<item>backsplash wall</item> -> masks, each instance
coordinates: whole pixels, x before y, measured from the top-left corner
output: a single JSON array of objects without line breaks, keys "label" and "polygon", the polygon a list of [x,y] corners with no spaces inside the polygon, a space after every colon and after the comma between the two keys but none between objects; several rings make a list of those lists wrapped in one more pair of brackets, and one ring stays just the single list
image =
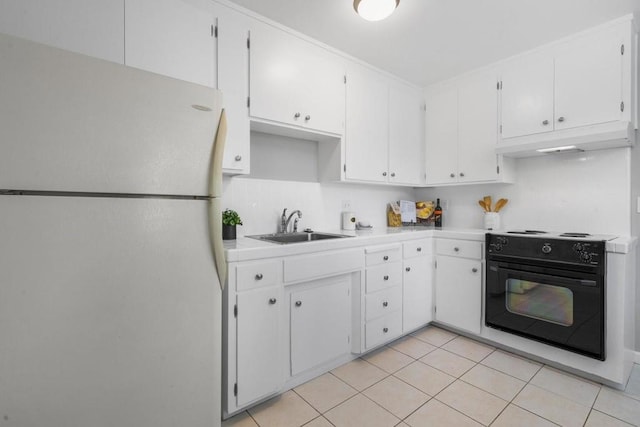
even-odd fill
[{"label": "backsplash wall", "polygon": [[485,195],[492,195],[494,202],[499,198],[509,198],[509,203],[501,212],[502,228],[512,228],[583,232],[623,235],[631,235],[629,194],[630,190],[630,149],[623,148],[576,153],[556,154],[516,160],[516,184],[490,184],[432,188],[415,190],[419,199],[434,200],[438,197],[449,204],[444,213],[444,226],[464,228],[483,228],[483,212],[477,202]]},{"label": "backsplash wall", "polygon": [[351,211],[355,213],[358,220],[369,220],[374,227],[386,227],[386,206],[389,201],[402,199],[413,200],[415,196],[414,190],[410,188],[375,186],[335,183],[302,182],[279,180],[258,179],[245,177],[224,177],[223,182],[223,208],[230,208],[238,211],[245,225],[237,228],[239,236],[276,232],[283,209],[287,208],[289,213],[296,209],[302,210],[303,216],[299,223],[299,230],[309,227],[315,230],[326,231],[338,231],[341,226],[342,201],[351,202]]}]

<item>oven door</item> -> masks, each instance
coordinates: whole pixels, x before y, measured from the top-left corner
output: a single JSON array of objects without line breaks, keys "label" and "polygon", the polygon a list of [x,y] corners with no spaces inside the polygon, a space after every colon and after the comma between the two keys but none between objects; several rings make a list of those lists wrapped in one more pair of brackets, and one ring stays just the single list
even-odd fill
[{"label": "oven door", "polygon": [[487,264],[485,322],[487,326],[536,340],[601,360],[605,360],[604,337],[604,277],[600,274],[574,271],[554,268],[489,260]]}]

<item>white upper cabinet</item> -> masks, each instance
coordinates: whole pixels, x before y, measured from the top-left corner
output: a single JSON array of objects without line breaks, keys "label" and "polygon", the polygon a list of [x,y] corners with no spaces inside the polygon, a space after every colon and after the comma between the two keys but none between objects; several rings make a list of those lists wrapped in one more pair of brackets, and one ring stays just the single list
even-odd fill
[{"label": "white upper cabinet", "polygon": [[214,88],[217,86],[216,65],[215,17],[209,3],[201,0],[125,0],[125,64],[133,67]]},{"label": "white upper cabinet", "polygon": [[223,92],[223,101],[228,120],[228,126],[226,143],[223,160],[223,172],[231,174],[245,174],[250,172],[250,134],[249,111],[247,103],[249,95],[249,50],[247,44],[251,22],[247,16],[224,6],[214,3],[218,26],[218,88]]},{"label": "white upper cabinet", "polygon": [[425,127],[426,141],[426,185],[460,184],[488,182],[509,182],[509,162],[496,155],[495,150],[498,139],[498,100],[497,75],[492,71],[481,71],[435,87],[429,88],[426,93],[426,123]]},{"label": "white upper cabinet", "polygon": [[124,63],[124,0],[114,0],[108,1],[96,0],[4,0],[0,4],[0,32],[71,51],[119,63]]},{"label": "white upper cabinet", "polygon": [[502,64],[501,92],[501,138],[497,152],[513,156],[534,155],[536,150],[566,146],[576,146],[580,149],[609,148],[632,145],[635,139],[633,129],[637,127],[636,93],[634,80],[637,73],[635,56],[636,34],[630,15],[580,34],[508,60]]},{"label": "white upper cabinet", "polygon": [[347,67],[346,110],[346,131],[345,135],[346,153],[346,163],[345,176],[348,180],[407,185],[418,185],[422,183],[423,169],[422,165],[423,143],[423,122],[424,112],[421,92],[413,87],[394,80],[376,71],[355,63],[349,63]]},{"label": "white upper cabinet", "polygon": [[346,97],[347,110],[345,139],[346,149],[346,164],[345,177],[349,180],[357,180],[382,183],[387,182],[388,172],[388,148],[389,126],[388,83],[381,74],[351,62],[348,66]]},{"label": "white upper cabinet", "polygon": [[521,58],[505,67],[502,72],[502,138],[506,138],[549,131],[553,130],[553,103],[554,69],[553,57],[543,54],[536,54]]},{"label": "white upper cabinet", "polygon": [[396,184],[418,185],[423,182],[424,164],[422,160],[424,156],[424,105],[422,93],[414,87],[392,82],[389,89],[389,182]]},{"label": "white upper cabinet", "polygon": [[266,24],[256,22],[251,31],[250,48],[250,115],[255,118],[308,130],[339,135],[343,135],[345,105],[344,68],[339,57],[318,46]]}]

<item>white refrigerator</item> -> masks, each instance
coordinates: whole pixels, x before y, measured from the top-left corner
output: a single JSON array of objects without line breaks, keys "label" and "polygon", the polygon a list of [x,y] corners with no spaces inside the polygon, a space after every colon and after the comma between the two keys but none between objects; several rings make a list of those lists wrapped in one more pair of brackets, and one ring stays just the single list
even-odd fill
[{"label": "white refrigerator", "polygon": [[0,34],[0,425],[37,427],[168,426],[210,427],[220,425],[221,292],[225,267],[221,236],[221,164],[226,124],[218,91]]}]

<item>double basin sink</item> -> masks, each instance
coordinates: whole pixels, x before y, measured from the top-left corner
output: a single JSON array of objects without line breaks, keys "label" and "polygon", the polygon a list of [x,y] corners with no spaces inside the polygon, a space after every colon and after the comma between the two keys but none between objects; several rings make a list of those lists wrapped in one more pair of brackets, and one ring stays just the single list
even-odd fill
[{"label": "double basin sink", "polygon": [[340,238],[353,237],[353,236],[344,235],[319,232],[296,232],[294,233],[278,233],[259,235],[245,236],[247,237],[259,240],[266,241],[273,243],[283,244],[298,243]]}]

